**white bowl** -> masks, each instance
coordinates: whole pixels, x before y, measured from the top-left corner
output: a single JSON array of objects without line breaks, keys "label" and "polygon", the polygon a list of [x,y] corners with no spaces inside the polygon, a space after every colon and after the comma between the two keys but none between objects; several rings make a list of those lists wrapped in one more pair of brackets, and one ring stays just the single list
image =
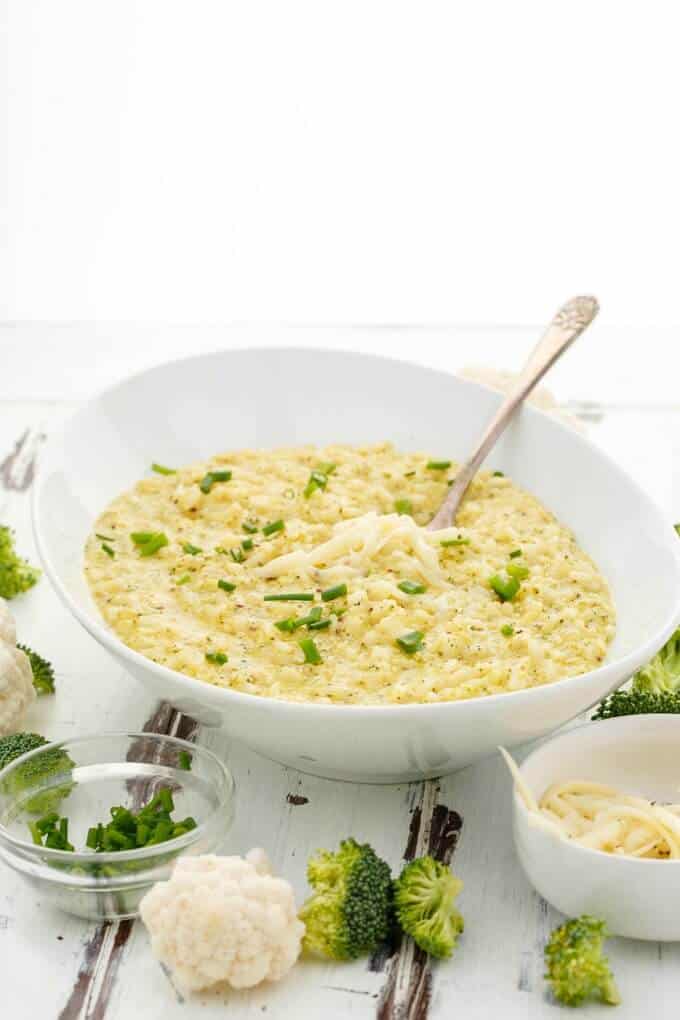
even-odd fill
[{"label": "white bowl", "polygon": [[[612,934],[647,940],[680,941],[680,860],[644,860],[628,858],[580,847],[536,827],[522,799],[514,793],[513,826],[518,857],[532,885],[554,907],[571,918],[587,913],[606,921]],[[625,793],[667,803],[680,801],[680,715],[644,715],[597,721],[571,730],[545,743],[524,761],[520,771],[538,800],[550,784],[569,779],[582,779],[612,785]]]},{"label": "white bowl", "polygon": [[488,461],[534,494],[574,531],[581,546],[595,558],[611,585],[617,608],[618,630],[606,663],[594,671],[535,689],[454,703],[396,706],[331,706],[266,699],[211,686],[154,663],[128,648],[102,623],[81,571],[83,544],[95,518],[111,499],[146,474],[152,461],[182,465],[228,449],[310,443],[392,441],[398,448],[427,450],[434,456],[461,458],[469,451],[500,398],[488,389],[444,373],[397,361],[350,353],[292,349],[224,351],[163,365],[126,380],[87,404],[45,445],[34,495],[34,527],[45,569],[61,598],[81,623],[141,681],[185,712],[204,722],[222,722],[230,734],[275,760],[318,775],[358,781],[393,782],[445,774],[491,752],[499,744],[510,746],[544,735],[599,700],[647,661],[670,635],[680,618],[680,541],[646,494],[589,441],[534,408],[523,408]]}]

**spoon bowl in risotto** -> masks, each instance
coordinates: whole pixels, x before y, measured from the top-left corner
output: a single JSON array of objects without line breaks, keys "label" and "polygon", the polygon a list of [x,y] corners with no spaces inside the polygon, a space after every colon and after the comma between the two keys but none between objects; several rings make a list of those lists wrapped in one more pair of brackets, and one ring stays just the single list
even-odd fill
[{"label": "spoon bowl in risotto", "polygon": [[327,777],[389,782],[443,774],[493,750],[543,735],[597,701],[652,656],[675,626],[680,602],[680,566],[676,535],[642,491],[589,442],[540,412],[525,407],[518,415],[475,480],[451,529],[426,530],[463,456],[500,399],[493,391],[442,373],[396,361],[340,352],[284,349],[222,352],[162,366],[126,380],[87,405],[46,445],[36,488],[34,521],[45,568],[66,604],[91,633],[160,696],[204,722],[223,723],[231,734],[272,759]]},{"label": "spoon bowl in risotto", "polygon": [[613,934],[650,940],[673,941],[680,940],[680,769],[677,762],[680,745],[680,715],[647,715],[615,718],[574,728],[540,746],[521,764],[513,800],[513,828],[518,856],[531,884],[553,906],[568,916],[589,914],[604,920]]}]

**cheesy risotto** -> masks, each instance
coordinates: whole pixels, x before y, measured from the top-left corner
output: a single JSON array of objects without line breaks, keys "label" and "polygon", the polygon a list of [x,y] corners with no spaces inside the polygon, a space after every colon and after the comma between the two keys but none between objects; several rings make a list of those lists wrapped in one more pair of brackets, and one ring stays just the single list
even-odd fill
[{"label": "cheesy risotto", "polygon": [[465,699],[535,687],[590,670],[602,662],[614,631],[614,609],[606,581],[572,536],[539,502],[498,472],[481,472],[471,486],[453,528],[433,533],[424,529],[443,499],[456,466],[418,453],[400,453],[386,443],[373,446],[242,450],[176,470],[154,464],[154,474],[115,500],[98,519],[85,549],[85,570],[92,594],[105,620],[127,645],[158,663],[211,684],[265,697],[343,704],[397,704]]}]

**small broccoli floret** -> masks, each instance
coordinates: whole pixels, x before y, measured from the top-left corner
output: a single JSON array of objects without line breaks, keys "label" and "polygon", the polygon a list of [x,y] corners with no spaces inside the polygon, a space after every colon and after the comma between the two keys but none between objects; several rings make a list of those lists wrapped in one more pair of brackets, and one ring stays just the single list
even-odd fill
[{"label": "small broccoli floret", "polygon": [[592,717],[594,720],[641,714],[680,714],[680,692],[670,692],[666,691],[658,693],[631,689],[617,691],[603,700]]},{"label": "small broccoli floret", "polygon": [[14,548],[13,534],[7,526],[0,525],[0,596],[5,598],[10,599],[31,588],[37,581],[40,575],[39,569],[33,567],[17,555]]},{"label": "small broccoli floret", "polygon": [[636,674],[633,680],[633,689],[637,691],[646,691],[655,693],[680,691],[680,627],[674,633],[662,648],[647,665]]},{"label": "small broccoli floret", "polygon": [[612,1005],[618,1004],[621,1000],[606,958],[602,952],[604,940],[609,936],[605,923],[587,915],[567,922],[553,931],[545,948],[545,959],[547,970],[545,977],[552,987],[555,998],[566,1005],[577,1006],[589,999],[598,999]]},{"label": "small broccoli floret", "polygon": [[308,861],[308,880],[314,891],[302,908],[299,916],[306,926],[304,945],[309,951],[338,960],[352,959],[371,952],[388,936],[391,918],[391,877],[389,867],[368,844],[358,844],[353,838],[341,842],[338,852],[321,850]]},{"label": "small broccoli floret", "polygon": [[408,864],[394,884],[395,909],[398,921],[404,931],[413,938],[417,945],[431,956],[442,958],[449,957],[455,947],[458,935],[463,931],[464,925],[463,917],[455,907],[455,900],[464,885],[444,864],[427,855]]},{"label": "small broccoli floret", "polygon": [[[42,787],[49,779],[71,771],[75,764],[66,752],[58,748],[51,748],[20,765],[11,775],[3,780],[2,789],[5,794],[15,797],[29,792],[34,788]],[[20,756],[44,746],[49,742],[44,737],[34,733],[18,733],[0,738],[0,769],[4,768]],[[22,803],[23,809],[32,814],[45,814],[51,812],[71,791],[74,785],[72,781],[68,780],[46,789],[42,789]]]},{"label": "small broccoli floret", "polygon": [[38,695],[53,694],[55,691],[55,685],[54,670],[51,664],[45,659],[28,647],[18,642],[17,647],[23,651],[28,657],[31,666],[33,677],[33,685]]}]

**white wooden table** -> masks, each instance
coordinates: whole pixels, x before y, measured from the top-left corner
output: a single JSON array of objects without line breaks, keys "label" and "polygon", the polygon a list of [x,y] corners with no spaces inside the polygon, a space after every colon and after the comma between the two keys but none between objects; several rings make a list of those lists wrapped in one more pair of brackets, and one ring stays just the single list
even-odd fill
[{"label": "white wooden table", "polygon": [[[346,834],[372,843],[396,870],[414,839],[420,852],[434,842],[453,851],[453,866],[466,884],[461,900],[467,928],[452,961],[424,969],[407,944],[389,957],[340,965],[303,961],[283,983],[245,993],[196,997],[184,1001],[152,958],[143,927],[129,922],[98,926],[52,911],[9,870],[0,870],[0,1014],[14,1020],[148,1020],[186,1017],[359,1018],[438,1020],[457,1016],[473,1020],[557,1017],[559,1008],[549,999],[542,979],[544,939],[559,918],[528,885],[515,860],[509,821],[509,781],[498,759],[491,759],[434,783],[384,787],[332,783],[278,766],[227,740],[219,730],[201,729],[196,739],[223,754],[234,774],[238,790],[236,819],[225,849],[236,854],[262,844],[279,871],[294,883],[300,901],[305,893],[305,863],[310,852],[318,846],[333,847]],[[145,365],[193,352],[231,346],[285,344],[332,346],[384,352],[455,370],[470,362],[509,368],[518,366],[533,334],[527,329],[312,329],[22,325],[0,327],[0,521],[15,527],[20,552],[35,557],[29,514],[33,458],[44,434],[95,390]],[[640,480],[671,516],[680,516],[680,400],[676,397],[678,357],[672,332],[639,333],[598,327],[556,368],[549,386],[586,421],[592,436]],[[105,729],[138,729],[155,717],[155,725],[177,725],[179,720],[157,705],[70,617],[44,579],[31,593],[13,603],[22,639],[55,662],[58,679],[57,697],[41,699],[32,710],[27,726],[52,738]],[[621,1020],[677,1018],[680,995],[680,943],[662,945],[613,939],[608,950],[624,1000],[615,1015]],[[603,1006],[582,1009],[584,1017],[602,1015]]]}]

